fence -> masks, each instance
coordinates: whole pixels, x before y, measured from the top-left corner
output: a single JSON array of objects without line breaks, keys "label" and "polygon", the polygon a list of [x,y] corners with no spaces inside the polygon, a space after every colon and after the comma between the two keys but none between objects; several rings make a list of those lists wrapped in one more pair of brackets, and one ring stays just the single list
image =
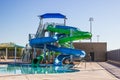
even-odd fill
[{"label": "fence", "polygon": [[108,51],[107,54],[107,60],[120,61],[120,49],[115,49],[117,50]]}]

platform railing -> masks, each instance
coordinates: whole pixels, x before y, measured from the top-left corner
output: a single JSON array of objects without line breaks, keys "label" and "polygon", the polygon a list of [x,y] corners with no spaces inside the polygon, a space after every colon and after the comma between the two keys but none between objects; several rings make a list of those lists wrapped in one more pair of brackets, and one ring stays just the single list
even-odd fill
[{"label": "platform railing", "polygon": [[29,40],[30,40],[36,37],[35,34],[29,34]]}]

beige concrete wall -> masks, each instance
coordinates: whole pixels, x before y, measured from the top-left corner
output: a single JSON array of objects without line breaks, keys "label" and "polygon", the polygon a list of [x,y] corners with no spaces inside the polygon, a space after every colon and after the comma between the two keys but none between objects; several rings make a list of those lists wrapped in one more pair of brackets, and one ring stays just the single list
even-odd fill
[{"label": "beige concrete wall", "polygon": [[105,42],[91,42],[93,43],[86,42],[82,43],[84,42],[75,42],[73,43],[76,49],[80,49],[85,51],[87,54],[87,60],[91,59],[89,57],[90,52],[94,52],[94,61],[105,61],[106,59],[107,45],[107,43]]}]

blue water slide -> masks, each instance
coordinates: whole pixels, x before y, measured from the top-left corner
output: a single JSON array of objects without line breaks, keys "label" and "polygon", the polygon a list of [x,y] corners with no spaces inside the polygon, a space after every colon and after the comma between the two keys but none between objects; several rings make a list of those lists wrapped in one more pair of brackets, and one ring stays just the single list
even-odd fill
[{"label": "blue water slide", "polygon": [[43,37],[39,38],[35,38],[30,40],[29,43],[30,41],[30,46],[34,47],[38,47],[42,45],[43,44],[52,43],[57,41],[57,39],[52,37]]},{"label": "blue water slide", "polygon": [[70,55],[82,57],[82,58],[85,57],[86,53],[82,50],[73,49],[69,48],[57,47],[53,45],[47,45],[47,47],[50,51],[51,50],[58,52],[59,52],[63,53],[61,54],[57,57],[55,58],[54,65],[57,66],[61,66],[64,59],[70,57]]},{"label": "blue water slide", "polygon": [[62,63],[64,59],[65,60],[67,57],[69,60],[70,56],[70,55],[59,54],[61,55],[57,56],[57,58],[55,58],[54,65],[59,66],[60,66],[64,63]]},{"label": "blue water slide", "polygon": [[[70,55],[82,57],[85,57],[86,53],[82,50],[79,50],[67,48],[58,48],[57,50],[60,52],[65,55]],[[59,66],[62,65],[63,60],[69,56],[66,56],[62,57],[64,56],[59,56],[58,58],[57,56],[54,62],[54,66],[55,65]]]},{"label": "blue water slide", "polygon": [[58,52],[61,52],[62,54],[71,55],[83,57],[85,57],[86,53],[82,50],[74,49],[61,47],[57,47],[53,45],[47,45],[47,47],[50,51],[51,50]]},{"label": "blue water slide", "polygon": [[81,57],[85,57],[86,53],[82,50],[73,49],[69,48],[59,47],[52,45],[48,44],[54,42],[58,41],[57,40],[56,38],[48,37],[43,37],[41,38],[35,38],[30,40],[30,46],[39,48],[43,48],[44,44],[46,44],[46,48],[50,50],[51,51],[59,52],[63,54],[61,55],[60,55],[55,59],[54,64],[57,65],[62,65],[62,63],[63,59],[69,57],[65,55],[72,55]]}]

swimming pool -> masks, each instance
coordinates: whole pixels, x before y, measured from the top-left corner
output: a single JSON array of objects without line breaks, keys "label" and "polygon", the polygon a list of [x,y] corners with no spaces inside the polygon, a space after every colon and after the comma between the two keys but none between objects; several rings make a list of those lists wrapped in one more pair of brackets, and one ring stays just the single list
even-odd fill
[{"label": "swimming pool", "polygon": [[13,64],[3,64],[5,65],[0,65],[0,74],[55,74],[53,73],[57,74],[62,73],[67,73],[76,72],[80,70],[72,69],[71,67],[72,65],[57,66],[53,66],[52,64],[43,64],[42,66],[42,64],[38,67],[33,67],[29,64],[15,64],[17,65]]}]

